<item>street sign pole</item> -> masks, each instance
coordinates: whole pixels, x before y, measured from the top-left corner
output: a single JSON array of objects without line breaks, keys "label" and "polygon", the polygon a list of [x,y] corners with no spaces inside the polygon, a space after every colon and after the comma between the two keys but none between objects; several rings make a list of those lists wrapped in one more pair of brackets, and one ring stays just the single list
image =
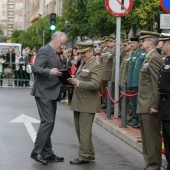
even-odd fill
[{"label": "street sign pole", "polygon": [[[109,13],[116,17],[117,22],[116,25],[116,57],[115,74],[115,94],[114,99],[117,101],[119,98],[119,84],[118,86],[119,75],[120,57],[120,41],[121,23],[121,17],[126,15],[132,10],[133,4],[133,0],[105,0],[105,5]],[[114,107],[114,118],[118,118],[119,108],[119,104],[115,104]]]},{"label": "street sign pole", "polygon": [[[120,57],[120,40],[121,24],[121,17],[117,17],[116,20],[117,18],[116,25],[116,59],[115,74],[115,95],[114,97],[116,101],[118,100],[119,96],[119,87],[118,83],[119,77],[119,73]],[[119,106],[118,108],[119,104],[115,104],[114,107],[114,118],[118,118],[119,108]]]}]

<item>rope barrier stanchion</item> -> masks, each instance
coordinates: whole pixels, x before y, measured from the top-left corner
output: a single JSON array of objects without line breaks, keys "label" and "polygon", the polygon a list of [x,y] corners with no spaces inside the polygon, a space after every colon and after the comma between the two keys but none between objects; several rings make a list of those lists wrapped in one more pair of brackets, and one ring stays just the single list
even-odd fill
[{"label": "rope barrier stanchion", "polygon": [[[121,124],[120,128],[126,128],[126,99],[127,101],[126,96],[123,96],[121,103]],[[126,92],[126,85],[122,85],[122,91],[124,95]]]},{"label": "rope barrier stanchion", "polygon": [[[106,119],[111,119],[111,102],[109,94],[107,92],[107,108],[106,109],[107,115]],[[111,91],[112,91],[112,85],[111,81],[108,81],[108,90]]]}]

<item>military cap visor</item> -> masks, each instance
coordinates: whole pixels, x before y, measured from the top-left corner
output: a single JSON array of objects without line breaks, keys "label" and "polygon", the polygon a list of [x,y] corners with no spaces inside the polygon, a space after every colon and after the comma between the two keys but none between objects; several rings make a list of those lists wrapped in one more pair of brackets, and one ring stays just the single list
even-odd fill
[{"label": "military cap visor", "polygon": [[162,41],[166,41],[170,40],[170,33],[162,33],[160,34],[161,38],[158,40]]},{"label": "military cap visor", "polygon": [[137,37],[133,37],[129,40],[134,41],[135,41],[139,42],[139,38]]},{"label": "military cap visor", "polygon": [[83,42],[78,45],[78,49],[77,52],[80,53],[86,52],[88,50],[93,47],[94,43],[92,42]]},{"label": "military cap visor", "polygon": [[141,31],[140,34],[140,38],[139,39],[141,40],[147,38],[160,38],[160,34],[156,32],[146,31]]}]

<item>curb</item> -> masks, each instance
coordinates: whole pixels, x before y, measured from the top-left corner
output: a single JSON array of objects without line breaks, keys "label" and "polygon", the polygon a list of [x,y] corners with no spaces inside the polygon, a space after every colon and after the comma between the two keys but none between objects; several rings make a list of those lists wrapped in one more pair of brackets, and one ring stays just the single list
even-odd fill
[{"label": "curb", "polygon": [[[101,126],[107,130],[111,133],[118,137],[118,138],[122,140],[129,145],[140,152],[141,154],[142,152],[142,148],[141,137],[135,137],[132,135],[126,132],[124,129],[128,129],[128,127],[126,128],[119,128],[121,127],[114,125],[112,122],[115,120],[108,120],[99,113],[96,113],[94,121]],[[167,165],[167,161],[166,160],[165,155],[162,154],[162,168],[165,169],[166,169]]]}]

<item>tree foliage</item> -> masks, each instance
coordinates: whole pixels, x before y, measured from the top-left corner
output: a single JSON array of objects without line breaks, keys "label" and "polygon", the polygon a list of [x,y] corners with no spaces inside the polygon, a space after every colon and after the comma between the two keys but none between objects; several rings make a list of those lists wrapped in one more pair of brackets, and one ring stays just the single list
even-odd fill
[{"label": "tree foliage", "polygon": [[42,46],[43,44],[43,30],[44,32],[44,42],[46,45],[49,41],[51,37],[51,34],[49,28],[49,15],[44,18],[41,18],[32,24],[28,29],[23,31],[19,30],[14,30],[11,37],[12,42],[16,42],[23,44],[24,47],[28,46],[32,48],[34,47],[38,48]]},{"label": "tree foliage", "polygon": [[[86,36],[91,37],[89,38],[94,38],[98,37],[102,35],[108,35],[112,34],[116,32],[116,18],[108,12],[105,6],[105,0],[67,0],[67,2],[64,6],[62,12],[62,16],[57,16],[57,30],[60,30],[66,32],[70,38],[76,38],[78,35],[82,38]],[[131,12],[122,18],[121,27],[121,31],[125,31],[127,35],[132,27],[134,31],[135,30],[139,30],[143,29],[152,31],[156,31],[161,32],[159,27],[160,23],[160,14],[165,12],[161,9],[159,0],[133,0],[133,8]],[[24,46],[37,47],[37,48],[43,45],[43,31],[45,36],[44,41],[46,45],[50,40],[51,34],[49,30],[49,15],[44,18],[40,18],[35,22],[26,30],[23,31],[19,30],[14,30],[11,37],[12,42],[22,43]],[[1,35],[1,28],[0,33]]]}]

